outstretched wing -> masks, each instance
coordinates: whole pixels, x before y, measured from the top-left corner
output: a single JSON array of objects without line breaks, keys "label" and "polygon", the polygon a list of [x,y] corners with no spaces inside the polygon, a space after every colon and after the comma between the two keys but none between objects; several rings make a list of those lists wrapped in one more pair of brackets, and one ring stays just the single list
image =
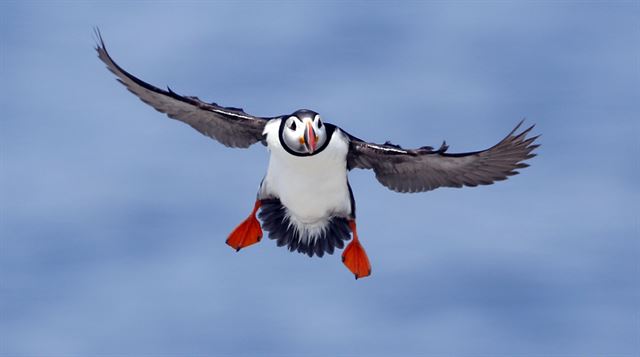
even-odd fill
[{"label": "outstretched wing", "polygon": [[531,131],[533,125],[520,133],[516,133],[522,123],[522,120],[512,132],[496,145],[486,150],[476,152],[452,154],[446,152],[448,148],[445,142],[437,151],[430,146],[411,150],[387,143],[382,145],[365,142],[352,136],[348,156],[348,168],[373,169],[379,182],[390,189],[399,192],[422,192],[432,190],[439,187],[454,187],[488,185],[519,173],[515,170],[530,166],[522,162],[535,156],[532,151],[540,145],[534,144],[538,136],[527,138],[527,134]]},{"label": "outstretched wing", "polygon": [[147,83],[130,74],[114,62],[107,51],[100,34],[96,29],[96,33],[99,42],[96,48],[99,57],[106,65],[108,69],[116,75],[118,80],[131,92],[158,111],[166,114],[171,118],[184,122],[203,134],[215,139],[226,146],[245,148],[257,142],[262,140],[262,133],[268,118],[255,117],[246,113],[241,109],[220,106],[215,103],[206,103],[196,97],[179,95],[169,89],[165,91]]}]

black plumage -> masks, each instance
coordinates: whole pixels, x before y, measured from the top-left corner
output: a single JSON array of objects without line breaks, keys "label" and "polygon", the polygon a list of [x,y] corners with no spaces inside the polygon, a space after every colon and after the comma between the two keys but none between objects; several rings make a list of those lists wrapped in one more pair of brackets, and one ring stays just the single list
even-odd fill
[{"label": "black plumage", "polygon": [[262,222],[262,228],[269,233],[269,238],[276,241],[277,246],[285,246],[292,252],[296,251],[311,257],[315,255],[321,257],[326,253],[332,255],[336,248],[341,249],[344,247],[344,242],[351,239],[351,234],[347,219],[342,217],[333,217],[329,218],[326,227],[319,236],[314,238],[304,237],[295,229],[288,216],[286,209],[278,199],[267,199],[262,201],[260,211],[257,216]]}]

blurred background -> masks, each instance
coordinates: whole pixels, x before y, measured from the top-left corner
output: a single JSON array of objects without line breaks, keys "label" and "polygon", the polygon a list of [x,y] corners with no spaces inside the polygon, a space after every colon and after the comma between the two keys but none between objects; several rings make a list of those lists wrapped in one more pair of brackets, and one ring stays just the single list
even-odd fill
[{"label": "blurred background", "polygon": [[[83,2],[0,2],[0,296],[0,353],[5,356],[186,355],[406,355],[410,354],[640,356],[640,233],[639,229],[640,175],[640,5],[636,2],[373,2]],[[499,184],[477,188],[443,189],[421,194],[396,194],[379,185],[371,171],[354,171],[349,176],[358,203],[359,233],[373,265],[373,277],[355,281],[336,255],[319,259],[291,253],[267,239],[237,254],[224,243],[228,233],[249,213],[269,156],[263,146],[231,150],[146,106],[117,83],[95,55],[92,27],[99,26],[112,56],[127,70],[152,84],[263,116],[274,116],[305,107],[319,112],[327,120],[364,139],[377,142],[391,141],[410,147],[439,144],[446,138],[452,152],[480,150],[497,143],[524,117],[542,135],[539,154],[521,174]]]}]

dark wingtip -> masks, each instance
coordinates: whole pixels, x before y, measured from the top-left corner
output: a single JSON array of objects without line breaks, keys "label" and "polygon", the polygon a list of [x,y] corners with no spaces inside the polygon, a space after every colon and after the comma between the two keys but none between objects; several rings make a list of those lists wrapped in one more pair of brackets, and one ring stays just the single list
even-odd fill
[{"label": "dark wingtip", "polygon": [[106,51],[106,47],[100,30],[98,26],[94,26],[93,29],[93,33],[95,38],[96,44],[95,49],[99,51],[99,50],[103,49],[102,50]]},{"label": "dark wingtip", "polygon": [[540,138],[541,134],[537,134],[539,135],[536,135],[528,139],[528,141],[530,141],[532,143],[539,138]]},{"label": "dark wingtip", "polygon": [[516,140],[517,138],[518,140],[526,137],[526,136],[535,126],[535,124],[534,124],[529,127],[521,132],[521,133],[516,136]]},{"label": "dark wingtip", "polygon": [[521,126],[524,123],[525,119],[523,118],[515,127],[507,136],[507,138],[513,135]]}]

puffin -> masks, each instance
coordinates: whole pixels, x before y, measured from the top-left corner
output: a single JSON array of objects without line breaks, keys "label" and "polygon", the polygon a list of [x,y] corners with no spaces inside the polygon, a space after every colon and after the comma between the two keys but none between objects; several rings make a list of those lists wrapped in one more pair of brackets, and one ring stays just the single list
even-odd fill
[{"label": "puffin", "polygon": [[264,145],[270,153],[268,168],[259,186],[251,214],[228,235],[225,243],[237,251],[262,241],[263,228],[277,245],[310,256],[323,257],[343,248],[342,261],[356,279],[370,276],[371,264],[358,235],[356,224],[356,202],[347,176],[352,169],[372,169],[378,182],[391,190],[402,193],[426,192],[441,187],[472,187],[492,184],[517,174],[518,170],[529,166],[525,161],[535,156],[533,150],[539,146],[535,141],[539,136],[528,137],[534,125],[520,131],[523,120],[503,139],[487,150],[451,154],[445,141],[438,149],[430,146],[409,149],[387,142],[380,144],[365,141],[324,120],[317,112],[305,108],[289,114],[269,117],[252,116],[241,109],[205,102],[194,96],[179,95],[168,87],[164,90],[145,82],[126,71],[112,59],[98,30],[96,29],[97,43],[95,48],[99,58],[126,88],[142,101],[170,118],[186,123],[201,133],[230,148],[246,148],[257,143]]}]

